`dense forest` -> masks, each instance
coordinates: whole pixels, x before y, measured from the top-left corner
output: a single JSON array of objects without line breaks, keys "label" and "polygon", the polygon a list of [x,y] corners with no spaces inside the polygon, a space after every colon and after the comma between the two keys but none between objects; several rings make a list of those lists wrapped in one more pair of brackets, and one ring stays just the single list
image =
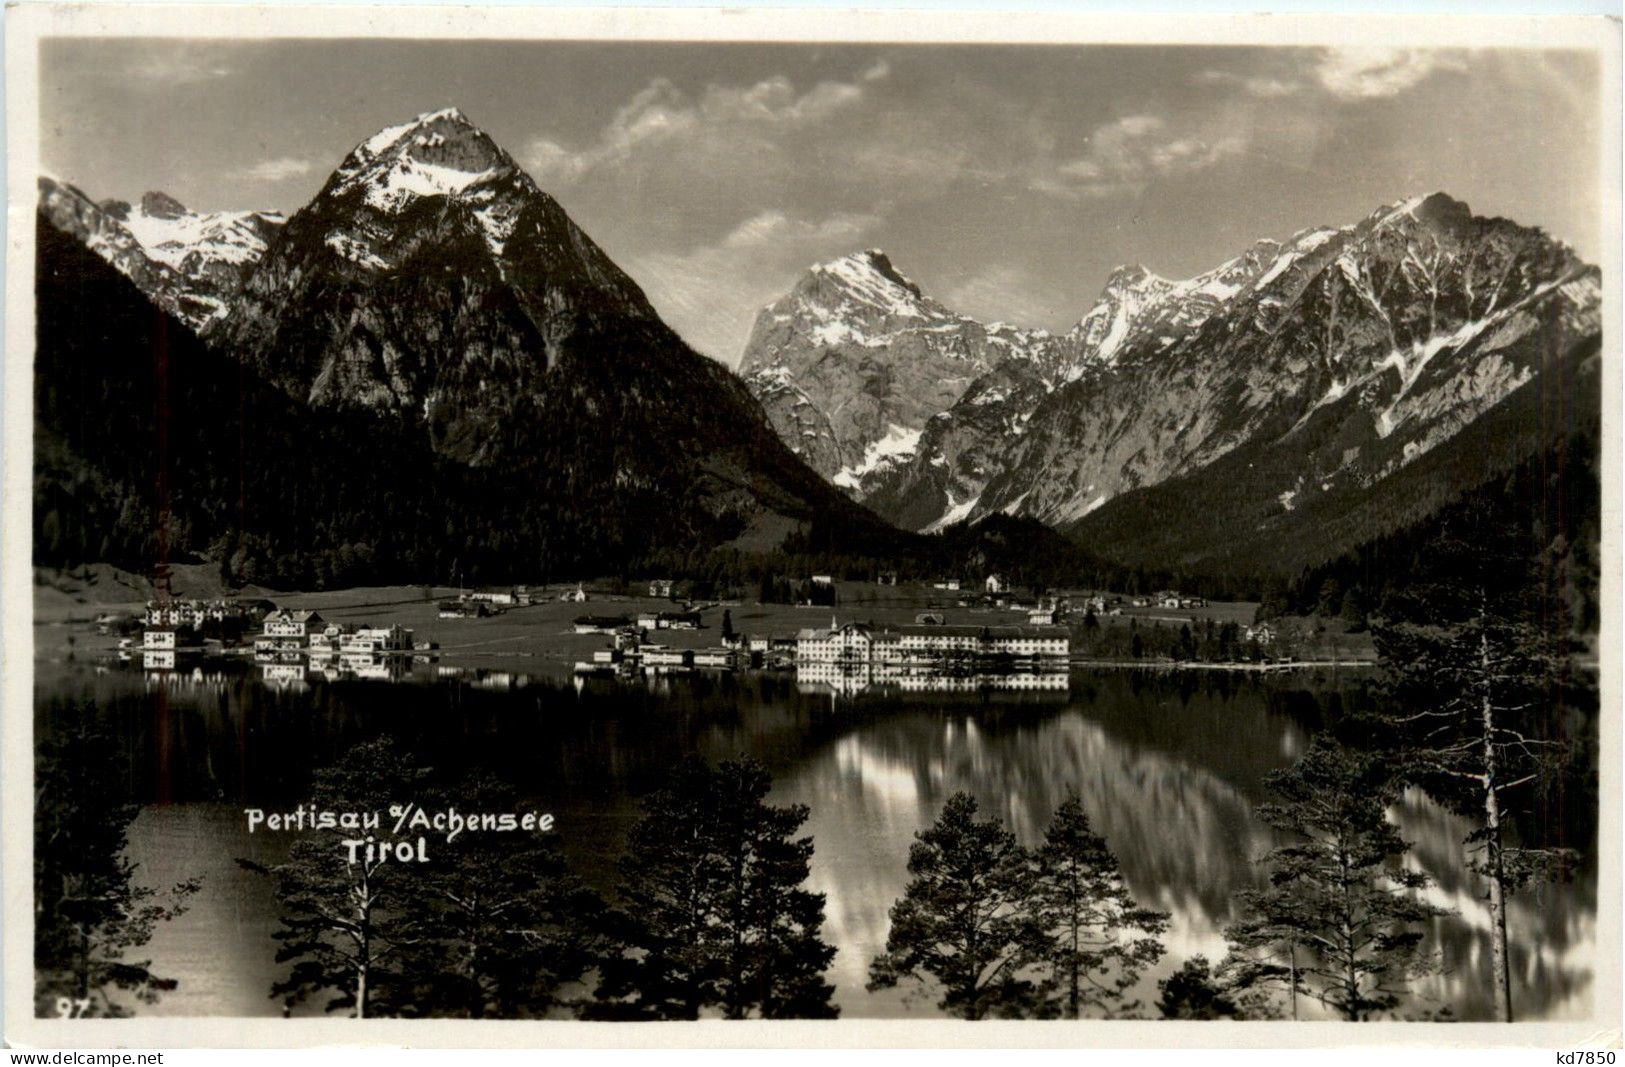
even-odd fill
[{"label": "dense forest", "polygon": [[[308,408],[199,339],[83,246],[42,220],[39,226],[34,562],[47,567],[103,560],[139,573],[151,573],[161,558],[217,561],[226,579],[293,589],[389,581],[445,581],[454,570],[469,581],[542,581],[623,571],[652,556],[727,543],[744,535],[753,515],[727,506],[773,486],[722,487],[677,477],[630,485],[588,477],[627,444],[606,428],[573,427],[575,459],[538,454],[525,463],[471,468],[435,453],[419,427],[368,411]],[[830,506],[800,522],[805,542],[827,552],[876,551],[906,555],[913,541],[823,486]],[[674,484],[710,496],[694,501],[668,490]]]},{"label": "dense forest", "polygon": [[1491,523],[1516,544],[1522,557],[1537,561],[1557,599],[1569,614],[1572,631],[1595,632],[1599,622],[1601,506],[1600,441],[1594,431],[1571,436],[1500,476],[1473,489],[1434,515],[1374,540],[1321,565],[1304,569],[1294,580],[1266,591],[1264,614],[1335,615],[1351,600],[1366,611],[1379,609],[1390,594],[1416,584],[1430,573],[1427,552],[1445,529]]}]

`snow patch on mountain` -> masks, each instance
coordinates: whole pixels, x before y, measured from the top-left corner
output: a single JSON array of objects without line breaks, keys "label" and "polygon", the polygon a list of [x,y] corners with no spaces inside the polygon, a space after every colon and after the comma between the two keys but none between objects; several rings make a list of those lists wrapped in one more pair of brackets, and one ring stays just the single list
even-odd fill
[{"label": "snow patch on mountain", "polygon": [[367,188],[365,199],[368,204],[382,211],[395,213],[418,197],[459,195],[475,185],[495,177],[499,172],[495,167],[473,172],[418,161],[404,157],[398,160]]},{"label": "snow patch on mountain", "polygon": [[353,263],[371,270],[387,268],[388,263],[377,255],[364,243],[345,233],[335,232],[329,234],[325,239],[325,244],[339,255]]},{"label": "snow patch on mountain", "polygon": [[956,501],[950,491],[947,495],[947,506],[942,515],[925,527],[922,532],[927,533],[936,533],[965,520],[976,507],[980,499],[979,494],[962,502]]},{"label": "snow patch on mountain", "polygon": [[223,315],[254,264],[266,253],[268,240],[285,221],[280,213],[253,211],[190,212],[170,195],[150,191],[135,205],[113,199],[96,203],[73,185],[43,176],[39,179],[40,209],[57,228],[76,236],[84,245],[131,280],[154,301],[198,331],[202,332]]},{"label": "snow patch on mountain", "polygon": [[186,213],[176,216],[153,216],[138,206],[122,220],[124,226],[138,241],[149,258],[178,270],[184,270],[189,256],[197,255],[216,262],[238,266],[254,263],[264,252],[268,244],[260,232],[260,224],[279,225],[286,220],[277,212],[225,211],[205,214]]},{"label": "snow patch on mountain", "polygon": [[898,425],[889,424],[885,436],[869,443],[861,460],[837,472],[831,479],[835,484],[850,489],[860,488],[863,479],[881,468],[913,457],[918,447],[922,430]]},{"label": "snow patch on mountain", "polygon": [[871,249],[810,267],[810,273],[829,277],[839,283],[845,294],[893,316],[905,318],[925,318],[920,302],[921,296],[919,288],[893,268],[888,257],[880,249]]},{"label": "snow patch on mountain", "polygon": [[860,329],[848,323],[836,321],[826,321],[820,323],[809,332],[808,337],[817,345],[832,346],[851,343],[866,347],[882,347],[887,343],[885,339],[872,337]]}]

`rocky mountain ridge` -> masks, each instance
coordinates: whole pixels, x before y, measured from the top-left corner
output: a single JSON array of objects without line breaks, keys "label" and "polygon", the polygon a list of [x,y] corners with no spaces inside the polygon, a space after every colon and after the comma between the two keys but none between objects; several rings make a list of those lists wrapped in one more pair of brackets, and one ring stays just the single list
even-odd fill
[{"label": "rocky mountain ridge", "polygon": [[[926,417],[917,437],[898,442],[882,469],[848,488],[879,513],[906,528],[932,530],[997,512],[1030,516],[1061,528],[1082,530],[1089,515],[1137,489],[1201,470],[1238,447],[1321,435],[1338,444],[1318,451],[1290,445],[1301,461],[1275,492],[1283,509],[1344,483],[1371,486],[1450,437],[1539,373],[1548,348],[1570,346],[1601,328],[1598,272],[1548,236],[1504,219],[1484,219],[1443,193],[1386,204],[1355,225],[1305,230],[1286,241],[1261,240],[1235,259],[1187,281],[1173,282],[1134,265],[1113,272],[1094,307],[1063,336],[1032,335],[1028,349],[994,363],[945,409]],[[829,352],[812,343],[772,367],[775,388],[798,399],[797,417],[818,425],[821,395],[806,385]],[[782,434],[787,420],[770,399],[766,407]],[[833,317],[820,327],[832,337],[846,327]],[[868,344],[880,349],[890,338],[870,330]],[[753,343],[746,360],[761,363]]]},{"label": "rocky mountain ridge", "polygon": [[278,211],[249,211],[191,212],[165,192],[147,192],[136,206],[120,200],[95,201],[72,185],[44,175],[38,181],[40,210],[55,226],[73,235],[136,284],[150,299],[202,333],[223,317],[252,269],[286,220]]},{"label": "rocky mountain ridge", "polygon": [[[513,529],[504,538],[540,541],[517,551],[557,555],[560,543],[581,541],[608,559],[636,558],[665,544],[770,548],[823,521],[886,538],[892,531],[803,466],[779,441],[739,379],[714,361],[695,353],[661,321],[641,291],[498,145],[458,110],[445,108],[381,131],[354,147],[308,205],[291,215],[250,268],[228,311],[203,332],[209,347],[311,411],[418,434],[435,457],[469,472],[469,480],[526,489],[501,493]],[[382,454],[334,458],[384,470],[397,460]]]},{"label": "rocky mountain ridge", "polygon": [[786,296],[760,311],[738,369],[779,433],[796,453],[832,482],[862,496],[862,488],[914,453],[927,420],[959,399],[981,376],[1012,359],[1025,362],[1030,375],[1048,381],[1070,371],[1049,358],[1060,353],[1045,330],[1022,330],[1004,323],[985,324],[947,309],[899,272],[882,250],[872,249],[811,267]]}]

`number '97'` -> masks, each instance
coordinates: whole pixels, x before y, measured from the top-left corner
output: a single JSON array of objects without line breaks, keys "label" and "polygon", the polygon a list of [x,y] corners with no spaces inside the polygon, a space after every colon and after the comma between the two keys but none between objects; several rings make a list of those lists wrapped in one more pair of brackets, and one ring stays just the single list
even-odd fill
[{"label": "number '97'", "polygon": [[79,998],[57,997],[56,1002],[57,1015],[62,1018],[76,1018],[83,1017],[90,1007],[90,998]]}]

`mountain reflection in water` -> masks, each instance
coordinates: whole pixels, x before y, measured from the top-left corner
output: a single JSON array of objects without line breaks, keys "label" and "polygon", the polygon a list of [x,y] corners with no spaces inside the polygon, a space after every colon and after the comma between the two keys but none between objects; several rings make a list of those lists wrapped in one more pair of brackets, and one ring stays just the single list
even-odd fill
[{"label": "mountain reflection in water", "polygon": [[[150,680],[135,671],[60,668],[37,675],[37,731],[88,711],[122,733],[135,767],[127,792],[144,806],[129,843],[144,880],[155,886],[201,872],[207,883],[190,913],[160,928],[148,951],[158,972],[179,978],[181,987],[144,1012],[167,1014],[273,1014],[275,904],[264,882],[235,868],[238,855],[273,863],[286,842],[244,832],[241,810],[305,800],[311,771],[362,740],[384,733],[448,771],[479,763],[515,783],[529,802],[554,812],[572,865],[606,891],[639,801],[683,754],[754,756],[774,772],[774,802],[808,804],[814,841],[813,888],[827,895],[825,936],[838,947],[832,975],[845,1016],[934,1014],[933,999],[865,991],[868,962],[886,941],[889,908],[905,887],[908,848],[953,792],[966,789],[1029,844],[1039,841],[1054,809],[1075,789],[1141,903],[1171,912],[1166,956],[1140,994],[1154,1000],[1154,981],[1197,952],[1218,958],[1235,891],[1258,880],[1256,860],[1275,840],[1252,813],[1263,797],[1261,777],[1300,755],[1321,718],[1359,695],[1359,677],[1075,672],[1060,686],[1031,677],[1012,686],[959,680],[924,691],[898,684],[843,688],[782,675],[668,675],[624,681],[461,670],[420,663],[391,682],[316,677],[265,679],[258,670],[200,671]],[[1409,860],[1434,877],[1433,899],[1459,913],[1436,922],[1430,941],[1445,953],[1450,972],[1419,985],[1418,1013],[1448,1004],[1457,1018],[1488,1018],[1488,929],[1478,884],[1459,859],[1467,824],[1412,791],[1392,811],[1413,851]],[[1516,1008],[1525,1020],[1589,1015],[1595,939],[1595,867],[1588,859],[1574,882],[1515,897],[1510,912]]]}]

